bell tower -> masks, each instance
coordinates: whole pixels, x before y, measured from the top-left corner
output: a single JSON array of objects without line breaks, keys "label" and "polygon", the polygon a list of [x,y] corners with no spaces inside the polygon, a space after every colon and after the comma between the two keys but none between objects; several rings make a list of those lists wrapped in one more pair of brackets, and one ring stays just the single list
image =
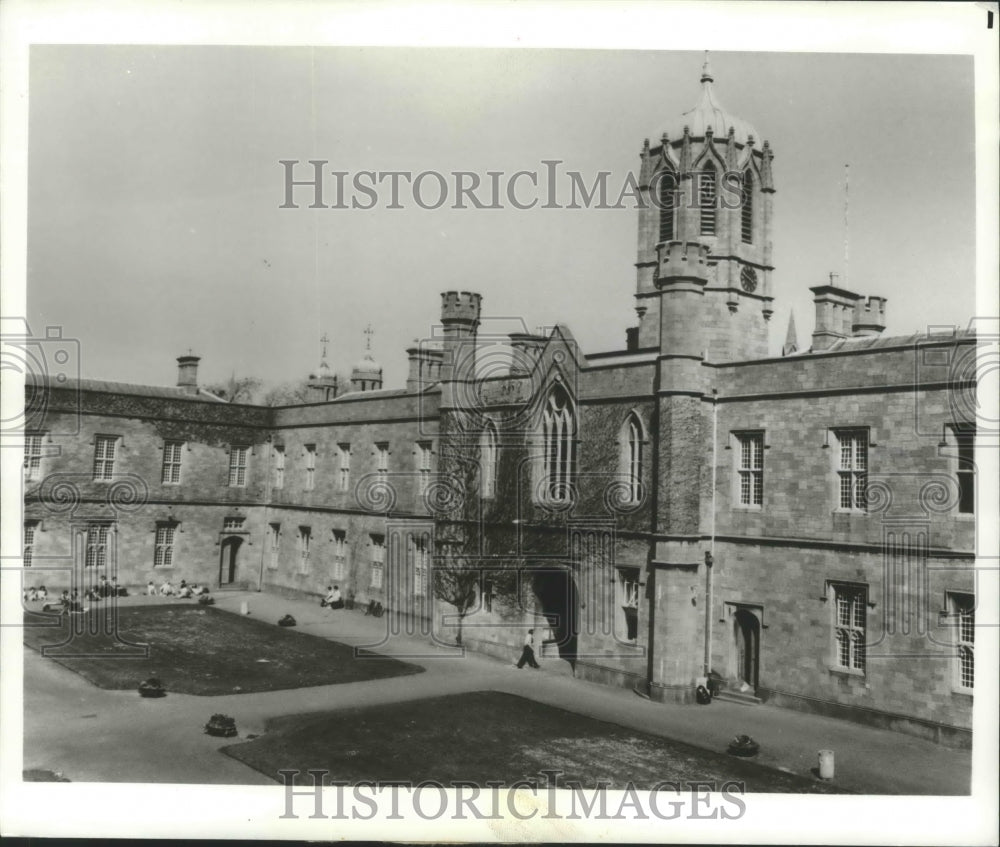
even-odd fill
[{"label": "bell tower", "polygon": [[[773,194],[772,151],[751,124],[722,108],[714,91],[714,79],[707,56],[701,73],[701,96],[695,107],[674,120],[654,147],[647,138],[642,147],[639,186],[643,202],[639,213],[638,232],[636,310],[639,317],[638,346],[670,351],[671,335],[661,335],[661,326],[678,322],[661,319],[661,310],[671,306],[662,295],[668,274],[680,267],[671,259],[690,250],[679,245],[698,244],[705,255],[703,296],[694,312],[686,306],[684,318],[697,323],[686,331],[698,333],[698,347],[708,361],[723,362],[767,356],[768,321],[773,313],[771,235]],[[686,337],[681,346],[692,346]]]}]

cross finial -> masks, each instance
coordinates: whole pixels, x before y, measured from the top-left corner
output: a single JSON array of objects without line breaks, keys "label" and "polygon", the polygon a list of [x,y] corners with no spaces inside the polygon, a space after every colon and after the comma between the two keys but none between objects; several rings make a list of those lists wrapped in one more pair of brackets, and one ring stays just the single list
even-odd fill
[{"label": "cross finial", "polygon": [[829,272],[830,285],[835,285],[838,277],[837,273],[833,272]]},{"label": "cross finial", "polygon": [[364,331],[366,338],[366,351],[370,353],[371,347],[371,342],[374,331],[370,323],[369,323]]},{"label": "cross finial", "polygon": [[330,340],[325,331],[324,332],[320,339],[321,343],[321,360],[325,360],[327,357],[327,345]]}]

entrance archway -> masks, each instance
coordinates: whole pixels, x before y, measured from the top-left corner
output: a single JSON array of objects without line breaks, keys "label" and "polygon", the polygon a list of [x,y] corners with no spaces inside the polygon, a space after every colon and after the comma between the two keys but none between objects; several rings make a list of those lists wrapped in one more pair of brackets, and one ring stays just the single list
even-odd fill
[{"label": "entrance archway", "polygon": [[576,657],[578,634],[578,599],[576,586],[572,571],[568,568],[537,570],[533,575],[533,590],[552,631],[561,658],[574,663]]},{"label": "entrance archway", "polygon": [[225,539],[221,542],[219,585],[224,586],[236,582],[238,570],[238,554],[243,542],[243,538],[232,536]]},{"label": "entrance archway", "polygon": [[740,608],[734,614],[734,631],[736,667],[736,672],[740,681],[744,682],[756,692],[759,682],[760,620],[754,613],[744,608]]}]

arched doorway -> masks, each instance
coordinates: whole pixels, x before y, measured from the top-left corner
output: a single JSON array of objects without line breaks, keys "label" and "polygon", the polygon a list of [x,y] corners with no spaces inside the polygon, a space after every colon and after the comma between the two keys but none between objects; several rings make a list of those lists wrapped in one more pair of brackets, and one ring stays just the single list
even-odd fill
[{"label": "arched doorway", "polygon": [[755,693],[759,683],[759,667],[760,621],[754,613],[744,608],[739,608],[734,615],[734,629],[736,669],[736,673],[740,681],[746,683]]},{"label": "arched doorway", "polygon": [[244,540],[237,536],[231,536],[224,539],[221,544],[219,585],[224,586],[236,582],[238,567],[238,554]]},{"label": "arched doorway", "polygon": [[569,568],[549,568],[534,572],[532,587],[551,629],[561,658],[574,663],[576,657],[578,628],[578,604],[577,591],[572,572]]}]

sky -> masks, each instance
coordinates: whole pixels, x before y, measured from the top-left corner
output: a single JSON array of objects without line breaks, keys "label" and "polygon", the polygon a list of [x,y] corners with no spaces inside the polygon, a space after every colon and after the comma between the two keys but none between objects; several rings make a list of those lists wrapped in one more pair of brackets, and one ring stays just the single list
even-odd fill
[{"label": "sky", "polygon": [[[365,353],[364,326],[373,325],[373,354],[384,367],[386,388],[404,385],[407,345],[429,334],[439,315],[442,290],[480,291],[487,319],[522,319],[529,328],[565,323],[587,353],[624,348],[625,328],[634,324],[636,211],[629,209],[450,209],[421,210],[404,187],[402,209],[389,209],[386,186],[376,209],[309,209],[310,192],[296,194],[300,209],[284,209],[284,160],[301,160],[300,179],[310,175],[307,159],[329,160],[328,170],[474,171],[542,171],[542,160],[558,160],[590,181],[603,170],[617,187],[638,167],[643,138],[655,139],[698,99],[703,53],[692,51],[407,48],[33,45],[30,54],[27,317],[33,332],[54,324],[81,343],[81,374],[90,378],[168,385],[175,382],[177,355],[200,354],[203,385],[238,373],[270,384],[300,379],[318,366],[321,333],[327,332],[333,370],[345,371]],[[831,272],[857,293],[888,297],[886,334],[906,334],[933,325],[967,325],[975,310],[975,240],[973,64],[971,56],[712,52],[715,93],[727,110],[751,122],[774,149],[774,310],[770,348],[778,354],[793,309],[801,347],[808,345],[814,316],[809,287],[827,282]],[[845,230],[844,171],[850,163],[849,227]],[[845,231],[850,253],[845,282]]]}]

